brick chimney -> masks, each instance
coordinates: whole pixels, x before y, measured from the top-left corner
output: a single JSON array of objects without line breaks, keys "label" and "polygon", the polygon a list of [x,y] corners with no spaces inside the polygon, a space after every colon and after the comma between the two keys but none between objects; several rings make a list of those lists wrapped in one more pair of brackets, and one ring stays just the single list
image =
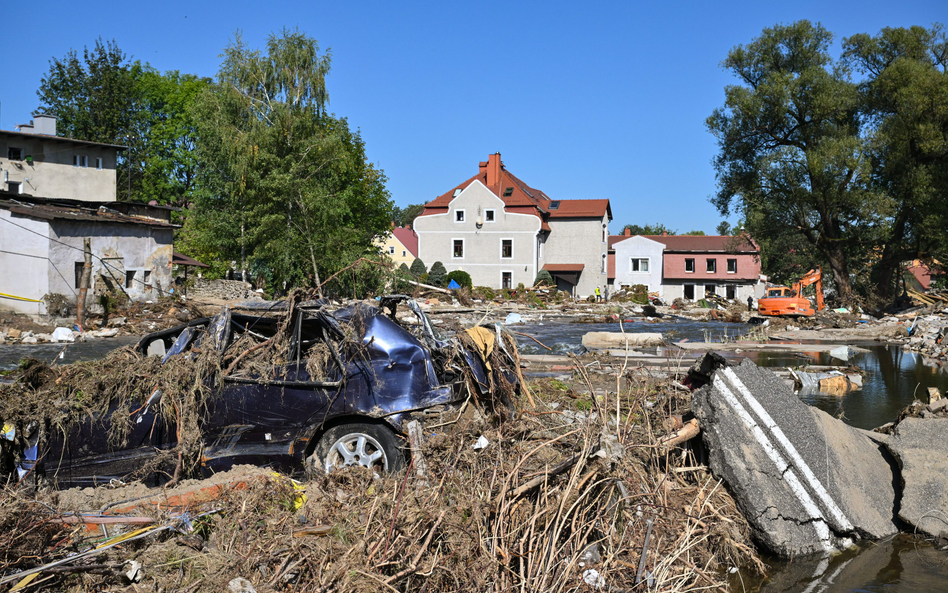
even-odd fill
[{"label": "brick chimney", "polygon": [[623,235],[629,237],[627,236],[631,236],[631,229],[629,228],[625,228],[623,232]]},{"label": "brick chimney", "polygon": [[486,169],[486,185],[489,187],[499,184],[500,180],[501,164],[501,156],[499,152],[489,155],[489,158]]},{"label": "brick chimney", "polygon": [[665,230],[663,230],[662,234],[663,238],[665,236],[667,236],[667,231]]}]

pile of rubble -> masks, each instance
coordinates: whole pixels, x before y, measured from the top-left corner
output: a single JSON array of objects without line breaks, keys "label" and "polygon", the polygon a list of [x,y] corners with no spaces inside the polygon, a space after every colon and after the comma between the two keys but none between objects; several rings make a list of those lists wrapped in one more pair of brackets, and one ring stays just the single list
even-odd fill
[{"label": "pile of rubble", "polygon": [[188,289],[187,294],[190,299],[238,300],[260,299],[261,295],[254,291],[251,284],[240,280],[194,278],[192,285]]}]

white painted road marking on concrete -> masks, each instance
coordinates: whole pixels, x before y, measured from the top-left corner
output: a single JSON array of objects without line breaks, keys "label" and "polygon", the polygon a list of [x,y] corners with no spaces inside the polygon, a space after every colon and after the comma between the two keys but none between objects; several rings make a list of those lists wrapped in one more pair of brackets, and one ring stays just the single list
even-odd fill
[{"label": "white painted road marking on concrete", "polygon": [[796,448],[766,410],[751,393],[731,368],[724,368],[723,372],[762,422],[773,434],[776,440],[786,452],[794,466],[798,469],[829,512],[845,531],[853,531],[853,526],[822,484],[799,454]]},{"label": "white painted road marking on concrete", "polygon": [[768,437],[726,384],[720,375],[716,375],[713,383],[715,387],[734,410],[738,417],[753,434],[755,439],[782,474],[784,480],[803,507],[812,523],[817,536],[825,551],[830,552],[833,548],[830,541],[830,533],[824,515],[805,489],[788,463],[773,445]]}]

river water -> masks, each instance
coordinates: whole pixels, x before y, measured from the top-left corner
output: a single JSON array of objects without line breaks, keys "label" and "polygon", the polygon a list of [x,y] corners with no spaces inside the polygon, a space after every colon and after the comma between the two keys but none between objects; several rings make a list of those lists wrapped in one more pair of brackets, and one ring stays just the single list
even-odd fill
[{"label": "river water", "polygon": [[[761,593],[906,593],[948,591],[948,554],[925,541],[904,534],[886,541],[862,545],[831,558],[804,559],[788,562],[776,559],[766,559],[771,568],[767,578],[761,579],[741,571],[732,575],[731,590]],[[818,393],[801,395],[801,399],[856,427],[870,429],[895,419],[900,411],[916,398],[926,401],[928,387],[937,387],[948,394],[948,370],[918,355],[893,346],[861,345],[869,351],[856,354],[850,362],[865,371],[863,388],[840,397]],[[137,337],[120,337],[66,345],[54,344],[0,346],[0,371],[13,369],[26,355],[66,365],[77,360],[100,358],[115,348],[136,343]],[[736,339],[748,331],[747,325],[665,318],[660,320],[637,319],[622,326],[629,333],[649,332],[662,333],[669,341],[724,341]],[[582,351],[581,340],[583,334],[590,331],[621,331],[618,323],[574,324],[556,320],[510,327],[519,332],[530,335],[561,354]],[[741,355],[765,367],[840,364],[824,352],[806,352],[806,345],[801,345],[801,355],[744,351]],[[529,338],[518,337],[522,353],[550,353]]]}]

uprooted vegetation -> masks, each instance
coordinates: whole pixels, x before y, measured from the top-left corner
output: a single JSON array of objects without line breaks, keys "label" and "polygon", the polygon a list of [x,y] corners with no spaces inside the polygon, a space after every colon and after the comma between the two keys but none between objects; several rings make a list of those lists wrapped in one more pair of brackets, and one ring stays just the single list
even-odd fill
[{"label": "uprooted vegetation", "polygon": [[[175,507],[177,488],[95,514],[151,519],[137,540],[106,549],[122,526],[108,525],[107,535],[61,523],[67,511],[101,509],[104,502],[143,496],[141,491],[104,490],[108,497],[85,493],[5,491],[0,502],[0,541],[3,582],[21,581],[24,570],[54,562],[100,544],[102,550],[39,573],[32,590],[97,589],[128,587],[131,572],[137,591],[179,590],[219,591],[237,576],[248,580],[259,591],[415,591],[584,590],[589,585],[607,590],[639,590],[647,580],[655,591],[687,591],[723,587],[726,579],[720,568],[759,563],[748,538],[749,530],[722,484],[711,476],[691,449],[662,446],[662,438],[675,415],[687,414],[689,396],[665,382],[638,375],[591,376],[578,364],[571,380],[541,379],[530,384],[531,399],[517,399],[513,418],[484,413],[474,397],[459,409],[418,415],[424,438],[405,471],[383,476],[363,467],[317,476],[300,485],[264,470],[235,470],[213,482],[227,485],[207,503]],[[142,565],[138,575],[130,571],[130,560]],[[181,485],[200,489],[209,481]],[[472,448],[484,436],[486,447]]]}]

